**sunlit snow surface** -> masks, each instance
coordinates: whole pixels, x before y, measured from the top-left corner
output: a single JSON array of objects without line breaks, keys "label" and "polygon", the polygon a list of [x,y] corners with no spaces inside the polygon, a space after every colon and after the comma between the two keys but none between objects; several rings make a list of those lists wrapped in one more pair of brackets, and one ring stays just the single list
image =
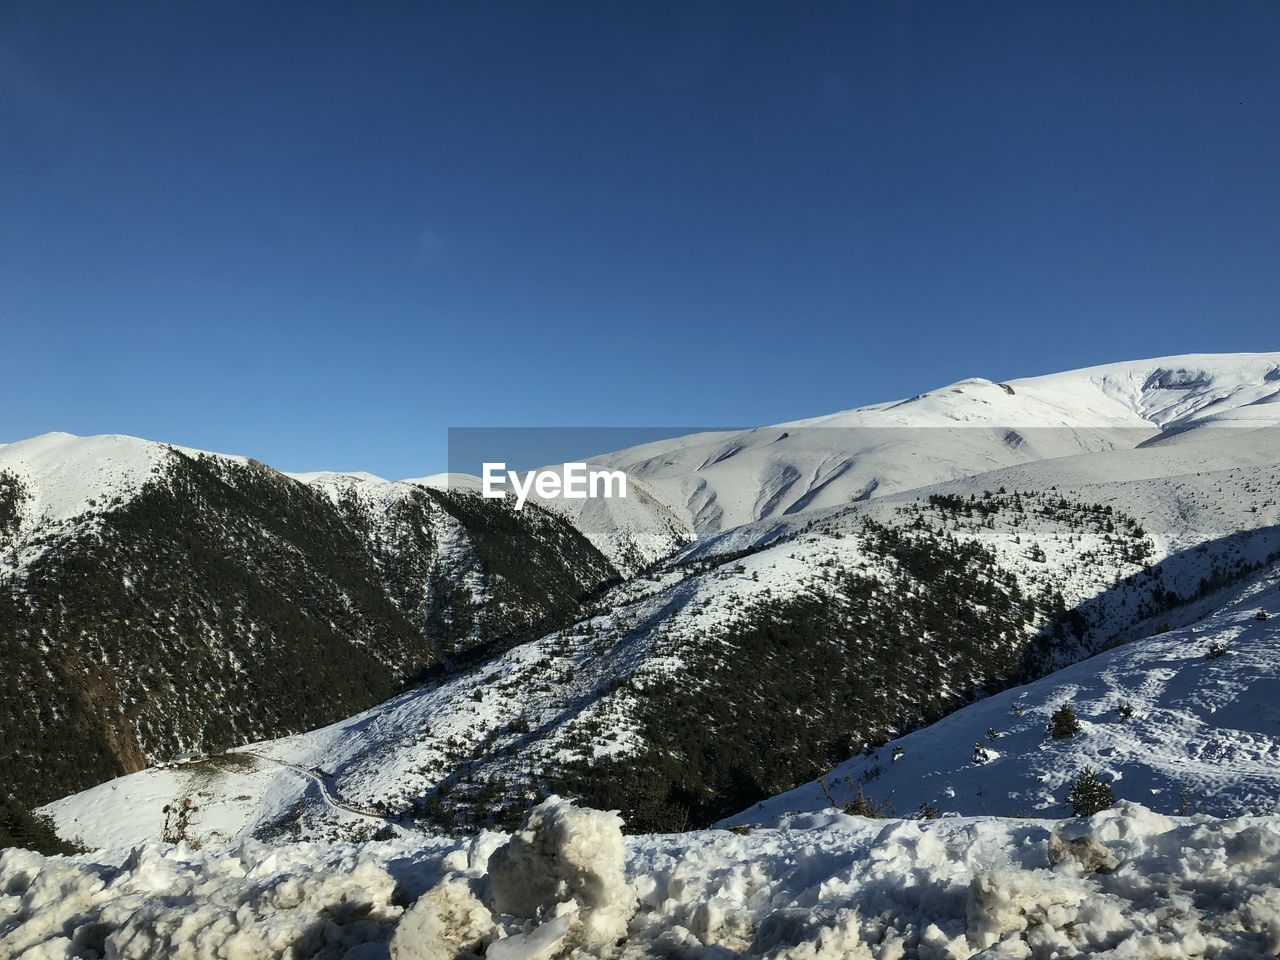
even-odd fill
[{"label": "sunlit snow surface", "polygon": [[[1050,864],[1052,822],[1029,820],[864,821],[818,810],[862,790],[908,816],[924,801],[943,811],[1061,816],[1067,783],[1086,765],[1111,780],[1118,796],[1167,812],[1271,812],[1279,795],[1280,596],[1270,572],[1171,613],[1168,624],[1136,623],[1129,643],[1017,691],[1009,691],[842,766],[829,777],[741,814],[751,833],[717,831],[627,840],[625,880],[638,909],[599,865],[549,884],[568,898],[525,918],[504,917],[488,879],[489,856],[506,837],[449,842],[399,830],[394,839],[357,846],[347,841],[385,828],[374,807],[423,793],[521,715],[538,731],[508,761],[513,771],[555,756],[585,719],[600,724],[595,755],[625,750],[635,733],[619,678],[680,670],[678,647],[716,634],[752,599],[810,590],[822,561],[859,562],[856,528],[865,516],[890,523],[896,511],[937,491],[966,497],[1003,486],[1111,506],[1143,523],[1172,579],[1193,588],[1210,554],[1258,562],[1280,539],[1280,429],[1280,393],[1280,355],[1171,358],[1000,384],[967,380],[910,400],[744,434],[683,439],[600,459],[632,468],[656,498],[652,511],[577,519],[598,544],[617,551],[641,542],[633,533],[696,528],[704,537],[682,555],[712,564],[703,572],[668,564],[606,593],[588,639],[571,629],[515,648],[496,660],[324,728],[179,769],[149,769],[49,805],[61,833],[113,851],[53,861],[11,850],[0,863],[0,955],[137,957],[452,956],[482,953],[493,960],[563,956],[780,957],[1262,957],[1280,952],[1280,828],[1274,818],[1170,821],[1128,803],[1094,821],[1099,846],[1056,844],[1085,856]],[[155,466],[124,438],[55,438],[0,447],[0,455],[38,494],[33,515],[58,520],[102,508],[100,490],[127,497]],[[1069,603],[1128,602],[1123,569],[1093,569],[1077,560],[1087,536],[1031,519],[1046,558],[1034,561],[1011,529],[956,523],[955,536],[982,540],[1025,585],[1059,584]],[[594,852],[612,845],[604,819],[566,815],[540,850]],[[341,841],[325,845],[247,840],[258,828],[301,811],[305,837]],[[1045,741],[1047,715],[1069,699],[1084,730],[1070,741]],[[590,911],[630,915],[622,944],[594,942]],[[303,477],[320,489],[353,484],[373,497],[400,487],[375,478]],[[204,849],[129,846],[176,832],[204,842]],[[1021,445],[992,424],[1025,426]],[[973,763],[975,742],[989,746],[989,762]]]},{"label": "sunlit snow surface", "polygon": [[[1177,356],[1117,363],[999,383],[972,377],[912,397],[755,429],[697,433],[592,456],[590,461],[627,472],[636,494],[625,500],[544,500],[544,505],[565,515],[622,570],[631,573],[690,539],[728,531],[740,525],[893,494],[1039,460],[1134,447],[1145,442],[1165,443],[1215,427],[1254,428],[1280,425],[1280,353]],[[427,485],[478,486],[478,478],[457,474],[423,479]]]},{"label": "sunlit snow surface", "polygon": [[421,960],[481,956],[494,960],[768,957],[783,960],[1104,957],[1159,960],[1269,956],[1280,948],[1280,822],[1273,818],[1169,819],[1130,803],[1083,821],[964,819],[871,821],[834,814],[795,818],[741,835],[722,830],[622,839],[617,818],[552,800],[541,806],[514,840],[493,832],[462,841],[408,837],[362,845],[246,844],[223,854],[152,845],[125,854],[46,859],[20,849],[0,853],[0,955],[33,957],[327,958]]},{"label": "sunlit snow surface", "polygon": [[697,434],[643,445],[592,459],[641,479],[652,493],[703,536],[755,521],[894,493],[1037,460],[1130,447],[1154,438],[1212,425],[1264,427],[1280,423],[1280,354],[1193,355],[1117,363],[1000,383],[974,377],[909,398],[752,430]]}]

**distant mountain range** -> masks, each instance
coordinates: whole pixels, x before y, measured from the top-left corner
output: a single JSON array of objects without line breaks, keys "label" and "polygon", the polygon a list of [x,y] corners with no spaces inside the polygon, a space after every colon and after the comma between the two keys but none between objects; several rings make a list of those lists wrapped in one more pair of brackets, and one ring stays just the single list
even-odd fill
[{"label": "distant mountain range", "polygon": [[[325,837],[512,823],[535,798],[555,791],[623,812],[634,829],[680,829],[827,795],[801,786],[836,767],[876,800],[972,811],[970,780],[890,766],[895,745],[918,758],[931,735],[1030,681],[1059,686],[1054,670],[1093,671],[1111,646],[1196,625],[1280,558],[1280,354],[1174,357],[999,383],[972,379],[902,401],[756,430],[688,436],[592,458],[629,473],[636,494],[623,501],[548,501],[520,512],[464,489],[341,474],[284,476],[255,463],[122,438],[46,437],[0,447],[0,551],[6,656],[22,666],[2,690],[15,709],[11,790],[36,803],[186,751],[234,753],[116,779],[47,806],[61,833],[100,846],[154,837],[224,843],[244,835]],[[1159,808],[1194,789],[1208,812],[1251,810],[1280,766],[1280,742],[1251,727],[1253,765],[1239,787],[1205,789],[1190,765],[1164,764],[1159,794],[1129,797]],[[1061,777],[1099,757],[1082,748],[1038,791],[1011,774],[998,736],[984,748],[1000,774],[984,793],[985,813],[1022,813],[1062,803]],[[1029,751],[1047,694],[1028,695],[1019,749]],[[969,770],[948,733],[935,769]],[[1280,641],[1261,619],[1250,643]]]},{"label": "distant mountain range", "polygon": [[[975,377],[912,397],[815,418],[744,431],[699,434],[651,443],[595,458],[598,463],[625,470],[683,527],[702,537],[749,523],[896,493],[995,469],[1050,458],[1163,442],[1185,430],[1219,426],[1258,427],[1280,423],[1280,354],[1199,355],[1112,364],[1063,373],[996,383]],[[579,525],[606,550],[608,517],[592,515]],[[634,523],[619,517],[615,526],[626,533]],[[617,503],[600,501],[590,505],[600,513]],[[667,546],[660,540],[653,554]]]}]

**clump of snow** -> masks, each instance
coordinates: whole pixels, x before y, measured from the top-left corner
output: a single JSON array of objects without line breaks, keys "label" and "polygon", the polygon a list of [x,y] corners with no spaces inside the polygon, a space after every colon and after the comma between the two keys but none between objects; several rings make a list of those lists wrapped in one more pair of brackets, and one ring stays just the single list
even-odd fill
[{"label": "clump of snow", "polygon": [[205,859],[187,849],[151,845],[134,850],[118,867],[85,859],[45,858],[24,850],[7,850],[0,857],[0,955],[48,958],[109,956],[113,958],[188,957],[251,958],[286,955],[341,958],[358,943],[386,941],[401,912],[390,904],[395,884],[384,863],[348,850],[329,860],[308,844],[281,851],[250,843],[233,855]]},{"label": "clump of snow", "polygon": [[607,944],[623,936],[634,910],[634,897],[625,879],[625,849],[621,819],[617,814],[583,809],[554,796],[533,809],[521,830],[491,856],[488,866],[494,911],[520,918],[542,920],[576,913],[576,922],[571,924],[586,945]]},{"label": "clump of snow", "polygon": [[1280,951],[1280,820],[1274,817],[1168,818],[1128,802],[1090,818],[1060,822],[989,818],[872,821],[833,813],[793,818],[772,829],[622,838],[617,817],[553,799],[534,809],[520,832],[448,841],[406,836],[358,845],[294,844],[270,848],[252,841],[231,853],[147,845],[111,865],[86,856],[45,858],[21,849],[0,852],[0,956],[7,957],[312,957],[409,960],[581,960],[630,957],[760,957],[769,960],[957,960],[964,958],[1108,957],[1117,960],[1260,957]]},{"label": "clump of snow", "polygon": [[493,915],[475,894],[465,877],[452,875],[427,892],[407,910],[390,941],[389,948],[392,960],[438,960],[442,958],[466,958],[479,956],[494,928]]}]

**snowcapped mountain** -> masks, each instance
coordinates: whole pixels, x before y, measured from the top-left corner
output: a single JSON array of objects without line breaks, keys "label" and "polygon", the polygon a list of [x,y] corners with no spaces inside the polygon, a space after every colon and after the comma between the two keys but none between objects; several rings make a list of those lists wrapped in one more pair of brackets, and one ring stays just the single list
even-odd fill
[{"label": "snowcapped mountain", "polygon": [[[1261,427],[1280,423],[1280,353],[1225,355],[1193,355],[1120,363],[998,383],[975,377],[912,397],[809,419],[746,430],[702,433],[649,443],[590,458],[596,464],[626,471],[637,494],[628,500],[550,501],[542,505],[565,514],[623,573],[632,574],[695,539],[755,521],[833,507],[1037,460],[1166,442],[1186,432],[1214,426]],[[455,474],[449,482],[476,487],[478,478]]]},{"label": "snowcapped mountain", "polygon": [[[632,575],[694,540],[756,521],[845,505],[1010,466],[1065,456],[1167,442],[1210,426],[1259,427],[1280,424],[1280,353],[1192,355],[1119,363],[998,383],[974,377],[913,397],[750,430],[701,433],[644,444],[590,458],[593,464],[626,471],[633,494],[625,500],[533,500],[570,520],[624,575]],[[454,472],[408,481],[441,489],[480,489],[479,477]]]},{"label": "snowcapped mountain", "polygon": [[215,750],[320,725],[385,699],[415,680],[578,618],[580,596],[615,574],[607,562],[567,523],[539,509],[516,512],[500,502],[365,478],[318,476],[302,483],[250,460],[187,450],[122,436],[83,438],[53,434],[0,447],[0,703],[0,792],[38,803],[186,751]]},{"label": "snowcapped mountain", "polygon": [[[79,437],[63,433],[51,433],[16,443],[0,445],[0,514],[6,549],[0,553],[0,576],[10,576],[42,554],[60,534],[80,524],[91,524],[94,514],[118,507],[135,497],[163,468],[173,448],[118,435]],[[197,451],[181,450],[186,455],[202,455]],[[236,458],[224,458],[228,462],[247,462]]]},{"label": "snowcapped mountain", "polygon": [[[1193,623],[1211,598],[1280,554],[1279,354],[1185,357],[1117,364],[1000,384],[971,379],[915,398],[759,430],[687,437],[602,456],[593,461],[630,472],[641,495],[626,501],[550,503],[521,512],[474,495],[457,476],[398,483],[363,474],[280,475],[256,463],[116,438],[44,438],[0,448],[0,540],[18,669],[8,695],[33,701],[5,742],[71,744],[74,729],[103,730],[96,748],[37,771],[38,752],[20,746],[14,768],[49,797],[56,782],[83,784],[186,749],[240,748],[187,767],[143,770],[49,806],[63,833],[99,845],[165,837],[226,844],[242,837],[353,837],[395,825],[423,829],[515,823],[532,799],[554,791],[623,810],[634,828],[662,830],[709,823],[801,784],[858,753],[1112,646]],[[64,703],[49,692],[74,690],[70,721]],[[297,697],[299,678],[324,696]],[[416,676],[422,685],[384,699]],[[616,566],[630,578],[607,586]]]},{"label": "snowcapped mountain", "polygon": [[[628,494],[625,498],[572,500],[563,498],[545,499],[532,497],[540,506],[563,517],[592,542],[622,574],[630,577],[696,539],[697,531],[683,512],[664,503],[638,477],[628,474]],[[563,476],[563,464],[558,470]]]},{"label": "snowcapped mountain", "polygon": [[[633,828],[663,830],[712,822],[811,779],[869,745],[881,744],[1009,687],[1073,663],[1112,644],[1166,631],[1205,616],[1204,601],[1280,556],[1280,429],[1187,429],[1175,437],[1152,427],[1144,436],[1163,440],[1031,462],[836,507],[775,516],[702,538],[651,569],[597,596],[586,619],[319,731],[250,746],[192,769],[151,770],[112,782],[47,807],[64,834],[107,846],[177,835],[217,845],[248,837],[368,835],[388,825],[433,829],[515,822],[533,797],[555,791],[623,810]],[[1142,800],[1169,809],[1167,794]],[[179,826],[165,809],[187,811]]]}]

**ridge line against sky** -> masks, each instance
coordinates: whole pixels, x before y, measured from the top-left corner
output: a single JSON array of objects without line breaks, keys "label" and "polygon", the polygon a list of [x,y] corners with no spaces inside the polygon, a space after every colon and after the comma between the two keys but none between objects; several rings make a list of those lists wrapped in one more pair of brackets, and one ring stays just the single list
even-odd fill
[{"label": "ridge line against sky", "polygon": [[0,11],[0,338],[6,400],[0,407],[0,437],[13,440],[49,431],[123,433],[254,456],[284,470],[368,470],[383,476],[420,476],[443,464],[449,425],[773,424],[905,396],[972,376],[1000,381],[1140,356],[1277,349],[1280,256],[1280,5],[1252,1],[1212,7],[1186,2],[813,5],[691,3],[672,10],[627,3],[348,8],[231,1],[214,11],[184,4],[67,7],[17,1]]},{"label": "ridge line against sky", "polygon": [[[1128,428],[1136,431],[1135,446],[1151,438],[1151,430],[1175,431],[1201,410],[1194,403],[1206,388],[1214,390],[1211,406],[1255,408],[1280,396],[1272,384],[1280,377],[1280,351],[1227,354],[1190,354],[1129,360],[1002,381],[977,377],[939,385],[911,397],[883,399],[869,405],[781,423],[747,425],[617,426],[449,427],[446,464],[413,477],[380,477],[366,470],[332,469],[283,470],[298,479],[327,475],[355,476],[383,480],[432,483],[448,475],[480,477],[487,462],[500,472],[508,469],[525,470],[580,460],[610,463],[612,455],[626,450],[645,459],[659,455],[660,449],[645,452],[651,443],[674,439],[704,443],[729,442],[724,434],[767,434],[779,440],[808,432],[915,431],[1012,428],[1020,438],[1058,431],[1075,415],[1068,430],[1090,426],[1118,435]],[[916,409],[915,402],[967,395],[968,410]],[[984,418],[983,410],[995,410],[982,393],[1003,388],[1006,420]],[[1267,418],[1223,419],[1220,410],[1213,418],[1219,427],[1231,426],[1248,431],[1267,425]],[[0,443],[81,441],[89,438],[57,431]],[[115,434],[97,436],[163,444],[196,453],[201,450],[160,438]],[[246,451],[219,450],[215,455],[261,459]],[[905,408],[915,411],[899,421],[894,413]],[[1233,391],[1241,386],[1251,395],[1240,398]],[[850,421],[849,415],[868,415],[873,419]],[[1093,406],[1104,397],[1110,411]],[[1050,396],[1048,408],[1037,409]]]}]

